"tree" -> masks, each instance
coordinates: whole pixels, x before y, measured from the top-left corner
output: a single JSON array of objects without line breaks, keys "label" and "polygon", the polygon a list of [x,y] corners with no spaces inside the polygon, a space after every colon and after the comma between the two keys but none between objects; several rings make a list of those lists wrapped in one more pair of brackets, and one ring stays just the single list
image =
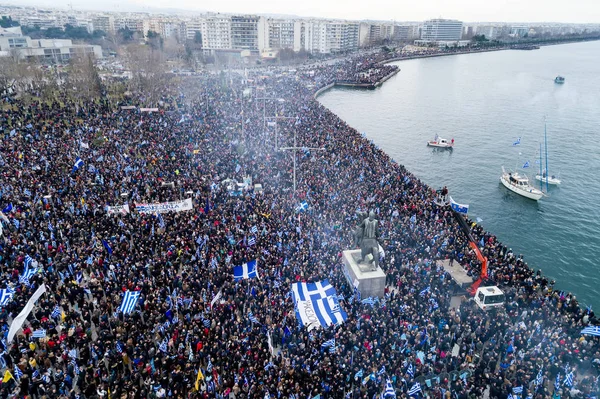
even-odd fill
[{"label": "tree", "polygon": [[162,94],[169,90],[169,76],[167,73],[167,66],[163,52],[152,48],[151,46],[131,44],[124,49],[123,56],[131,73],[132,77],[129,83],[131,92],[136,93],[145,98],[147,105],[156,105],[160,99]]},{"label": "tree", "polygon": [[202,48],[202,35],[200,31],[196,31],[194,35],[194,43],[201,48]]},{"label": "tree", "polygon": [[130,29],[126,27],[118,30],[117,32],[122,42],[131,42],[134,38],[134,31],[130,30]]},{"label": "tree", "polygon": [[71,98],[80,98],[89,101],[99,97],[102,91],[102,84],[96,67],[94,63],[94,58],[92,54],[88,54],[80,53],[71,58],[70,64],[65,82],[66,91],[71,93]]},{"label": "tree", "polygon": [[163,45],[163,40],[159,33],[155,32],[156,31],[149,30],[146,35],[148,44],[154,49],[162,49]]},{"label": "tree", "polygon": [[19,22],[12,20],[12,17],[10,16],[2,16],[0,19],[0,27],[5,28],[7,28],[19,26]]}]

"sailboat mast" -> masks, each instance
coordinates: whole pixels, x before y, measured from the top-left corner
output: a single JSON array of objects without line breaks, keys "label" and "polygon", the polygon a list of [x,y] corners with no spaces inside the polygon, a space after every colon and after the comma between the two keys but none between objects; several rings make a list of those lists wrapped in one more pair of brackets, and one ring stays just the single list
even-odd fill
[{"label": "sailboat mast", "polygon": [[547,141],[546,122],[545,125],[544,139],[545,145],[545,152],[546,172],[546,189],[548,192],[548,181],[550,174],[549,175],[548,162],[547,142]]},{"label": "sailboat mast", "polygon": [[540,170],[540,190],[543,191],[543,180],[544,176],[542,170],[543,166],[542,161],[542,143],[540,142],[539,156]]}]

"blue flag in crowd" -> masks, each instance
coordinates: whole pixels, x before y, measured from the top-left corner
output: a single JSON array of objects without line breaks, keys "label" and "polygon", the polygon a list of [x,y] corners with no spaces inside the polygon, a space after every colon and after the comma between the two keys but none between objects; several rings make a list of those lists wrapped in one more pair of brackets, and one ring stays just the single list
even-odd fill
[{"label": "blue flag in crowd", "polygon": [[383,393],[383,398],[395,398],[396,396],[396,394],[392,384],[392,381],[388,378],[386,382],[386,385],[385,390]]},{"label": "blue flag in crowd", "polygon": [[257,262],[258,261],[254,260],[243,264],[243,265],[239,266],[234,266],[233,271],[235,281],[238,281],[242,279],[259,278],[257,267]]},{"label": "blue flag in crowd", "polygon": [[305,200],[304,202],[302,202],[295,208],[296,212],[303,212],[307,210],[308,210],[308,204]]},{"label": "blue flag in crowd", "polygon": [[102,240],[102,243],[106,250],[110,257],[111,254],[112,256],[113,251],[109,244],[106,240]]},{"label": "blue flag in crowd", "polygon": [[468,213],[469,205],[461,204],[458,203],[453,200],[451,196],[450,195],[450,199],[451,207],[454,211],[458,213],[466,214]]},{"label": "blue flag in crowd", "polygon": [[5,288],[7,289],[0,289],[0,306],[6,306],[8,303],[12,298],[14,294],[14,290],[10,288]]},{"label": "blue flag in crowd", "polygon": [[320,282],[310,283],[296,283],[292,284],[292,294],[294,302],[296,306],[296,316],[299,322],[306,326],[310,330],[316,327],[321,326],[325,328],[332,324],[336,325],[342,323],[347,320],[347,313],[340,307],[335,288],[326,279]]},{"label": "blue flag in crowd", "polygon": [[83,166],[84,162],[83,161],[80,157],[77,157],[72,170],[72,173],[74,173]]},{"label": "blue flag in crowd", "polygon": [[119,309],[123,314],[131,313],[134,309],[136,305],[140,295],[140,291],[129,291],[129,290],[125,292],[122,303]]}]

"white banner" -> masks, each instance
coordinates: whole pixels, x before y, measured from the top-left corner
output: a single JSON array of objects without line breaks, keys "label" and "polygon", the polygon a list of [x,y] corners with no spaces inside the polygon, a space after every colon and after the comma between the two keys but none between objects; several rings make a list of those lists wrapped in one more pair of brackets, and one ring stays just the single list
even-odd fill
[{"label": "white banner", "polygon": [[193,199],[189,198],[184,200],[171,202],[148,204],[141,204],[135,203],[135,209],[140,213],[155,213],[178,212],[192,210],[192,200]]},{"label": "white banner", "polygon": [[107,206],[107,211],[108,215],[120,214],[123,215],[130,213],[129,205],[127,204],[123,204],[125,205]]},{"label": "white banner", "polygon": [[121,106],[121,109],[124,110],[131,110],[136,109],[136,106]]},{"label": "white banner", "polygon": [[212,311],[214,305],[221,297],[223,292],[219,291],[212,300],[210,306]]},{"label": "white banner", "polygon": [[304,326],[306,326],[308,331],[321,326],[313,305],[312,301],[303,301],[299,300],[297,303],[297,308],[298,314]]},{"label": "white banner", "polygon": [[157,108],[139,108],[140,112],[157,112],[160,110]]},{"label": "white banner", "polygon": [[35,292],[29,300],[22,311],[14,318],[10,327],[7,338],[7,343],[11,343],[14,336],[22,326],[26,319],[33,309],[36,301],[38,300],[40,296],[46,292],[46,287],[43,283]]}]

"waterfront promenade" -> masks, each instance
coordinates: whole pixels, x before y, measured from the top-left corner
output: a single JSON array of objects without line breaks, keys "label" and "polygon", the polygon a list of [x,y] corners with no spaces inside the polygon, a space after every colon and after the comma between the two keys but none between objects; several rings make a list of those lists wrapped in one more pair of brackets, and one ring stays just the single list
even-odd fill
[{"label": "waterfront promenade", "polygon": [[[407,398],[410,390],[431,397],[480,398],[489,389],[489,397],[503,399],[522,387],[523,396],[551,397],[559,373],[559,388],[575,398],[597,391],[597,382],[587,375],[595,371],[592,361],[600,357],[597,338],[582,337],[578,331],[596,318],[578,306],[575,296],[552,291],[552,284],[475,223],[470,226],[490,260],[491,283],[498,284],[508,294],[506,310],[490,316],[466,301],[458,309],[449,309],[455,283],[435,261],[452,257],[456,266],[475,277],[480,267],[449,210],[435,206],[435,192],[314,99],[315,92],[338,81],[377,83],[382,77],[368,74],[380,62],[378,55],[354,57],[341,64],[299,68],[295,74],[274,73],[267,76],[255,71],[248,76],[276,100],[272,103],[241,96],[245,77],[233,74],[226,85],[217,75],[187,80],[181,88],[166,88],[159,112],[122,109],[103,101],[85,104],[61,97],[59,104],[21,103],[4,104],[2,117],[1,175],[3,221],[0,264],[5,295],[1,316],[4,332],[41,283],[46,289],[15,341],[7,342],[0,362],[6,381],[0,387],[3,397],[371,398],[380,395],[389,380],[398,398]],[[387,294],[375,302],[358,298],[343,276],[340,252],[352,246],[351,231],[357,224],[357,210],[374,210],[380,220],[385,254],[382,264],[387,274]],[[299,325],[290,292],[293,282],[330,282],[346,315],[344,324],[309,331]],[[295,163],[290,152],[276,151],[275,129],[265,129],[265,115],[292,117],[292,123],[280,121],[276,148],[297,147]],[[264,192],[230,190],[222,181],[228,178],[262,184]],[[255,259],[260,278],[234,279],[234,266],[243,266]],[[191,198],[192,210],[183,205],[163,205],[172,211],[159,214],[143,212],[160,204]],[[131,312],[120,311],[125,291],[141,293]],[[121,105],[140,106],[139,96]],[[563,377],[572,373],[576,392]],[[116,214],[108,215],[108,206],[120,206]]]}]

